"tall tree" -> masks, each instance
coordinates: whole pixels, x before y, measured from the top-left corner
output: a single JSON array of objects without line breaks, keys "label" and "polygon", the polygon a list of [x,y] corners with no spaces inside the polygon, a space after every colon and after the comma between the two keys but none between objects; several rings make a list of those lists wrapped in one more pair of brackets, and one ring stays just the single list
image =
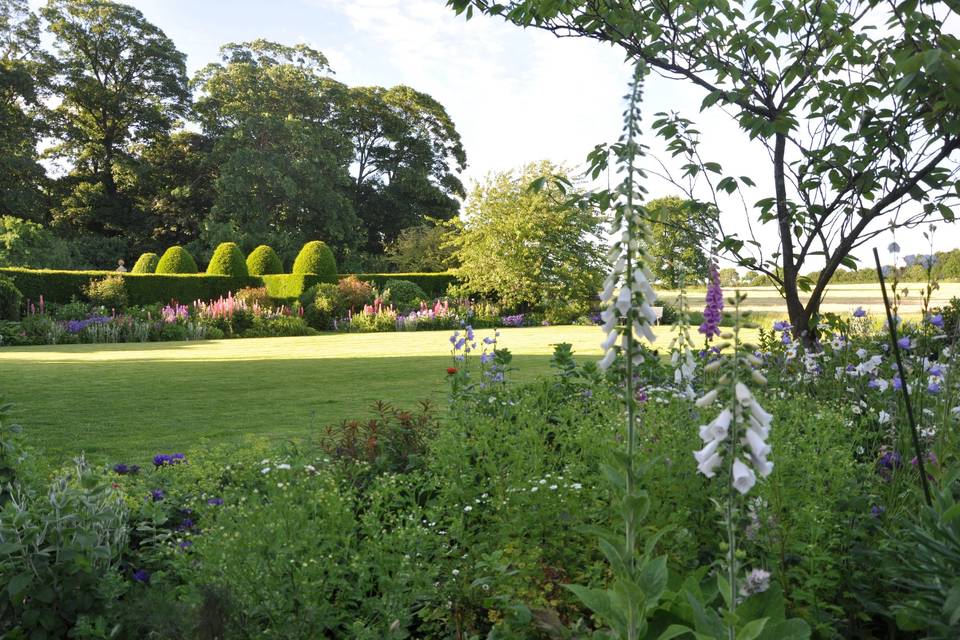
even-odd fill
[{"label": "tall tree", "polygon": [[[691,84],[705,92],[701,110],[721,104],[742,132],[744,145],[755,141],[764,146],[769,162],[762,166],[772,185],[753,209],[760,222],[774,224],[780,243],[771,253],[755,238],[727,234],[719,247],[738,264],[768,275],[782,291],[795,333],[812,341],[813,322],[829,280],[838,267],[855,265],[850,252],[890,228],[932,219],[952,220],[960,192],[956,161],[960,138],[960,41],[954,29],[958,17],[956,4],[924,0],[896,4],[870,0],[729,1],[667,2],[660,0],[447,0],[457,12],[496,14],[518,25],[546,30],[559,36],[589,38],[621,47],[630,58],[641,60],[665,77]],[[693,123],[678,113],[662,114],[653,126],[673,154],[685,159],[684,174],[708,180],[711,193],[731,193],[757,182],[748,176],[727,175],[720,163],[704,159]],[[826,262],[816,281],[807,281],[800,275],[810,260]],[[595,168],[602,168],[604,153],[593,155]],[[799,297],[803,287],[811,290],[807,303]]]},{"label": "tall tree", "polygon": [[351,181],[348,171],[353,152],[349,137],[335,126],[346,88],[329,78],[330,68],[323,54],[304,45],[290,47],[258,39],[250,43],[228,44],[221,48],[222,61],[200,69],[193,82],[200,94],[195,105],[204,132],[214,140],[213,159],[218,168],[215,200],[208,228],[231,227],[238,236],[234,238],[246,246],[272,241],[280,252],[293,251],[306,240],[322,239],[338,252],[356,246],[360,235],[358,222],[349,196]]},{"label": "tall tree", "polygon": [[[503,172],[490,175],[474,189],[467,202],[464,219],[457,221],[458,232],[450,238],[455,248],[454,258],[462,265],[455,270],[469,291],[497,298],[510,307],[532,306],[543,307],[595,300],[601,284],[604,248],[597,240],[602,231],[603,219],[593,207],[571,206],[567,193],[560,192],[557,181],[543,182],[545,177],[559,177],[569,184],[565,171],[547,162],[528,164],[517,172]],[[539,181],[547,185],[538,190],[530,189],[531,184]]]},{"label": "tall tree", "polygon": [[40,27],[38,17],[29,10],[26,0],[0,0],[0,124],[0,215],[13,215],[23,218],[42,219],[43,207],[41,188],[45,180],[45,173],[38,161],[37,144],[43,129],[43,100],[50,71],[50,58],[40,48]]},{"label": "tall tree", "polygon": [[53,37],[59,66],[54,86],[62,101],[53,111],[52,123],[58,142],[50,154],[68,162],[72,166],[63,186],[64,198],[54,213],[58,223],[110,236],[142,232],[143,221],[138,215],[118,176],[123,166],[137,163],[132,147],[166,137],[177,119],[186,114],[189,102],[184,56],[160,29],[146,20],[138,9],[106,0],[50,0],[41,12]]},{"label": "tall tree", "polygon": [[708,273],[709,260],[703,246],[704,239],[713,237],[715,230],[712,212],[703,210],[701,204],[675,196],[670,196],[649,201],[645,206],[651,220],[648,252],[654,259],[651,268],[659,281],[674,289],[681,285],[681,280],[688,285],[703,283]]},{"label": "tall tree", "polygon": [[388,88],[376,87],[357,87],[348,89],[343,109],[344,125],[352,139],[354,150],[353,171],[355,208],[367,228],[366,251],[381,254],[385,245],[397,238],[402,229],[422,224],[427,217],[444,220],[454,217],[459,209],[459,200],[467,195],[458,175],[466,167],[466,157],[459,134],[444,107],[430,96],[405,86]]}]

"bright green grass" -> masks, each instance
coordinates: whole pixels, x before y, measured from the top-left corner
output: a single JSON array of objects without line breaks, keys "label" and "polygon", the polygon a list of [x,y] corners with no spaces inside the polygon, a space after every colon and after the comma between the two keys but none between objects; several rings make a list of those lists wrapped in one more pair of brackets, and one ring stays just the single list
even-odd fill
[{"label": "bright green grass", "polygon": [[[52,463],[84,451],[93,458],[139,462],[156,452],[180,451],[197,445],[205,438],[212,442],[255,435],[277,440],[303,437],[332,422],[371,415],[368,408],[379,399],[412,409],[420,399],[433,400],[442,411],[446,403],[446,368],[451,365],[449,332],[432,332],[322,335],[314,337],[107,345],[72,345],[0,349],[0,385],[6,400],[14,402],[30,443],[43,450]],[[553,343],[570,342],[579,357],[600,357],[600,328],[566,326],[501,330],[500,345],[514,353],[515,379],[523,380],[548,372]],[[658,328],[661,349],[669,345],[668,327]],[[480,330],[477,338],[492,335],[493,330]]]}]

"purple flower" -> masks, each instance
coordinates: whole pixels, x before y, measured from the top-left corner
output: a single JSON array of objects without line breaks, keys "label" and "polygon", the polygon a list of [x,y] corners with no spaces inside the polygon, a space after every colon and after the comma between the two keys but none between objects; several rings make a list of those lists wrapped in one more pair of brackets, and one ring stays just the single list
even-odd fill
[{"label": "purple flower", "polygon": [[781,338],[781,343],[784,345],[789,345],[792,343],[792,339],[789,333],[785,331],[782,335]]},{"label": "purple flower", "polygon": [[181,462],[185,462],[185,454],[181,453],[175,453],[170,456],[171,464],[178,464]]},{"label": "purple flower", "polygon": [[939,364],[934,364],[936,365],[931,366],[929,370],[929,375],[936,377],[942,377],[943,373],[942,369]]},{"label": "purple flower", "polygon": [[138,569],[132,572],[132,576],[134,581],[140,582],[145,584],[149,584],[150,580],[150,573],[144,569]]},{"label": "purple flower", "polygon": [[179,543],[179,547],[184,550],[188,549],[189,548],[193,545],[193,541],[189,540],[184,540]]},{"label": "purple flower", "polygon": [[878,379],[874,378],[867,383],[868,388],[874,389],[878,389],[882,386]]},{"label": "purple flower", "polygon": [[880,459],[880,465],[885,468],[892,469],[902,467],[902,459],[900,453],[895,451],[891,451],[883,454]]},{"label": "purple flower", "polygon": [[492,362],[494,359],[494,354],[485,352],[480,356],[481,363],[486,364]]},{"label": "purple flower", "polygon": [[774,322],[773,327],[773,331],[790,331],[792,327],[788,320],[781,320]]},{"label": "purple flower", "polygon": [[898,339],[897,342],[898,346],[902,349],[911,349],[911,338],[905,336]]},{"label": "purple flower", "polygon": [[501,317],[501,321],[504,326],[511,327],[522,327],[524,324],[524,313]]},{"label": "purple flower", "polygon": [[941,390],[941,386],[939,382],[936,381],[932,381],[928,384],[927,391],[932,394],[938,394]]},{"label": "purple flower", "polygon": [[114,465],[113,470],[117,475],[127,475],[130,471],[129,467],[126,464],[121,463]]},{"label": "purple flower", "polygon": [[194,527],[194,523],[192,519],[188,518],[184,518],[181,522],[177,527],[177,529],[183,531],[191,529]]},{"label": "purple flower", "polygon": [[165,492],[161,489],[153,489],[150,493],[152,500],[155,502],[163,500],[166,496]]},{"label": "purple flower", "polygon": [[892,385],[894,390],[898,391],[902,390],[902,381],[899,376],[895,376],[892,380]]},{"label": "purple flower", "polygon": [[878,518],[885,512],[885,508],[881,506],[875,505],[871,509],[871,515],[876,518]]},{"label": "purple flower", "polygon": [[220,506],[224,504],[224,500],[222,498],[218,497],[214,497],[207,500],[207,504],[213,506]]},{"label": "purple flower", "polygon": [[862,307],[858,306],[853,312],[853,317],[857,318],[861,318],[866,317],[867,313]]},{"label": "purple flower", "polygon": [[153,459],[153,463],[156,467],[160,467],[172,464],[172,457],[167,454],[156,454]]},{"label": "purple flower", "polygon": [[720,335],[720,331],[719,327],[724,303],[718,268],[716,262],[711,262],[710,268],[708,289],[706,295],[706,303],[703,314],[705,319],[699,328],[699,332],[704,334],[708,341],[711,337]]},{"label": "purple flower", "polygon": [[[938,459],[934,452],[927,452],[927,463],[935,465],[938,463]],[[918,466],[918,460],[915,455],[910,462],[912,466]]]},{"label": "purple flower", "polygon": [[943,316],[940,314],[935,314],[928,317],[928,322],[933,326],[939,329],[943,329],[944,323]]}]

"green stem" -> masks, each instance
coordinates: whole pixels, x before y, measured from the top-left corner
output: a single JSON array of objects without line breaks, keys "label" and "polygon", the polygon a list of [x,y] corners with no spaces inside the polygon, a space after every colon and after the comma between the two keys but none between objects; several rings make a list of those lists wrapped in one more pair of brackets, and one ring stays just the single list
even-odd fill
[{"label": "green stem", "polygon": [[738,381],[739,361],[741,347],[739,338],[740,316],[740,292],[736,290],[734,296],[735,304],[733,365],[731,369],[731,380],[734,408],[734,414],[729,435],[729,460],[730,468],[727,505],[726,506],[726,518],[728,545],[728,577],[730,592],[729,608],[730,618],[728,629],[728,640],[735,640],[736,633],[735,624],[736,599],[737,595],[736,534],[734,521],[736,494],[736,490],[733,483],[733,465],[736,458],[736,444],[743,411],[739,402],[736,398],[736,386]]}]

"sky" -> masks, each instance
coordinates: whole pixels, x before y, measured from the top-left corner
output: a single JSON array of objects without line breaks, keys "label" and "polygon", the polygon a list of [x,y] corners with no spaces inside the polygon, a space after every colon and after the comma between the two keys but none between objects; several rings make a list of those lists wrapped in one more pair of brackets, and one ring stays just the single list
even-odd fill
[{"label": "sky", "polygon": [[[337,79],[350,85],[409,86],[432,96],[446,107],[463,139],[469,165],[463,177],[468,187],[489,172],[509,170],[544,158],[576,169],[585,167],[585,158],[596,144],[615,141],[621,130],[623,99],[632,70],[620,50],[591,40],[561,39],[540,31],[524,30],[495,18],[477,15],[469,22],[436,0],[124,0],[139,9],[147,19],[161,28],[186,55],[189,73],[218,60],[218,47],[228,42],[241,42],[262,38],[286,44],[306,44],[326,54]],[[651,166],[662,160],[675,175],[679,169],[650,134],[649,124],[655,112],[676,111],[698,123],[705,158],[721,162],[727,174],[752,176],[759,186],[755,193],[745,194],[751,204],[770,191],[768,177],[757,171],[769,167],[764,150],[758,144],[750,145],[729,118],[718,109],[698,113],[704,93],[686,84],[651,76],[647,83],[643,106],[647,144],[651,146]],[[896,232],[903,253],[926,253],[929,245],[918,230]],[[940,224],[935,250],[960,248],[960,226]],[[731,201],[722,214],[732,230],[746,233],[743,206]],[[646,186],[651,197],[680,194],[677,188],[651,175]],[[776,233],[771,224],[757,235],[766,246],[776,246]],[[883,256],[892,238],[886,233],[875,241]],[[864,265],[873,244],[856,252]],[[35,8],[42,0],[31,0]]]}]

